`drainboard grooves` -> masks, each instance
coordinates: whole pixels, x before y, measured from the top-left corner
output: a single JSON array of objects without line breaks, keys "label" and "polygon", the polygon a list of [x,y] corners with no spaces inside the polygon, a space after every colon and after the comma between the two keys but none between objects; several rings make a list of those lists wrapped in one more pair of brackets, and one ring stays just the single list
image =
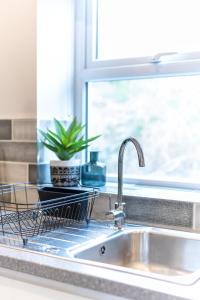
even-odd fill
[{"label": "drainboard grooves", "polygon": [[66,243],[64,242],[75,244],[79,244],[75,241],[64,239],[57,238],[46,236],[38,236],[40,237],[31,239],[31,241],[35,241],[36,239],[36,241],[42,239],[40,240],[44,239],[44,240],[46,239],[48,241],[53,241],[54,243],[54,240],[56,245],[56,242],[61,242]]},{"label": "drainboard grooves", "polygon": [[68,250],[87,244],[86,243],[99,238],[105,238],[109,233],[113,233],[113,229],[105,226],[88,225],[91,227],[89,229],[86,225],[80,224],[74,225],[73,223],[73,227],[69,226],[64,226],[56,230],[47,232],[44,234],[29,238],[27,246],[22,246],[22,242],[20,238],[12,234],[4,237],[0,237],[0,243],[5,244],[16,247],[35,251],[43,253],[48,253],[59,256],[64,257],[69,257]]},{"label": "drainboard grooves", "polygon": [[[68,235],[70,238],[71,236],[74,237],[72,236],[77,237],[85,239],[88,239],[86,240],[91,239],[87,237],[89,236],[85,236],[78,234],[80,235],[76,234],[67,232],[61,232],[55,231],[50,234],[54,234],[58,236],[63,236]],[[49,235],[50,238],[52,235]],[[47,234],[46,236],[48,236]]]},{"label": "drainboard grooves", "polygon": [[75,232],[80,232],[81,236],[83,233],[91,234],[92,233],[96,234],[97,233],[97,229],[91,230],[83,228],[69,227],[64,227],[62,228],[66,231],[63,232],[68,232],[65,230],[69,230],[70,232],[77,231]]}]

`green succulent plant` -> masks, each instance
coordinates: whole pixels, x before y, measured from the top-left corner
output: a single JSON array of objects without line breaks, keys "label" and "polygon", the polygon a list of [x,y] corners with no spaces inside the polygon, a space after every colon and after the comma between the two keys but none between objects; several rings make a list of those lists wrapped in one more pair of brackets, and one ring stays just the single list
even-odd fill
[{"label": "green succulent plant", "polygon": [[76,116],[66,129],[65,124],[61,122],[56,119],[54,119],[55,132],[54,132],[47,128],[47,132],[42,131],[44,130],[39,129],[40,134],[42,135],[43,139],[41,139],[41,143],[47,148],[56,154],[57,157],[61,160],[69,160],[77,153],[85,149],[89,146],[90,146],[89,143],[100,137],[100,135],[96,136],[86,139],[83,138],[85,137],[80,135],[85,126],[80,123],[78,123],[76,118]]}]

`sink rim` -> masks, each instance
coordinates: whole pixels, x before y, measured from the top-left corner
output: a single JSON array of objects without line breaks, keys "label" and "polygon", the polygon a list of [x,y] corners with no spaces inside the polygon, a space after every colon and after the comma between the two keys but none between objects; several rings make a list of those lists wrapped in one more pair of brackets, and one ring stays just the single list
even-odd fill
[{"label": "sink rim", "polygon": [[178,285],[190,286],[196,283],[200,278],[200,268],[197,270],[189,274],[181,275],[182,276],[177,275],[173,275],[169,276],[161,274],[139,270],[139,269],[130,268],[102,262],[81,258],[77,257],[77,255],[84,251],[88,250],[93,247],[98,246],[102,244],[118,237],[132,233],[148,233],[161,234],[165,236],[178,237],[187,239],[200,241],[200,234],[191,232],[187,232],[156,227],[145,226],[131,227],[129,226],[115,232],[105,237],[99,239],[93,240],[89,242],[79,246],[70,248],[68,252],[69,257],[81,263],[83,262],[90,265],[110,270],[115,270],[119,272],[140,276],[153,279],[160,280],[166,282],[180,284]]}]

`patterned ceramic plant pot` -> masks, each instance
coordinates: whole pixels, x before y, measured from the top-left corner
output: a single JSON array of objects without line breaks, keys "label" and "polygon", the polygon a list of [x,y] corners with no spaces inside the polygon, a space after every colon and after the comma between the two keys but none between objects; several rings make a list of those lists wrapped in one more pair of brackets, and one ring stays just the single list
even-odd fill
[{"label": "patterned ceramic plant pot", "polygon": [[67,186],[69,187],[78,186],[78,185],[80,181],[80,160],[78,159],[71,159],[73,160],[64,161],[54,160],[50,161],[50,165],[51,181],[54,186]]}]

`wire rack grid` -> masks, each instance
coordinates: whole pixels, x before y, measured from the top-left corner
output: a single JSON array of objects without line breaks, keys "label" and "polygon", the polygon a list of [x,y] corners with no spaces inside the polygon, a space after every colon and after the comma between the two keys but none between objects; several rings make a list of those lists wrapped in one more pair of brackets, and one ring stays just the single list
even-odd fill
[{"label": "wire rack grid", "polygon": [[70,189],[56,189],[56,191],[51,187],[40,185],[34,185],[25,183],[21,184],[0,184],[0,231],[4,235],[9,234],[13,234],[21,237],[24,245],[26,245],[29,237],[36,236],[63,226],[68,226],[75,223],[86,222],[88,225],[91,215],[94,204],[94,202],[98,195],[98,191],[94,189],[85,191],[78,191],[72,194]]}]

